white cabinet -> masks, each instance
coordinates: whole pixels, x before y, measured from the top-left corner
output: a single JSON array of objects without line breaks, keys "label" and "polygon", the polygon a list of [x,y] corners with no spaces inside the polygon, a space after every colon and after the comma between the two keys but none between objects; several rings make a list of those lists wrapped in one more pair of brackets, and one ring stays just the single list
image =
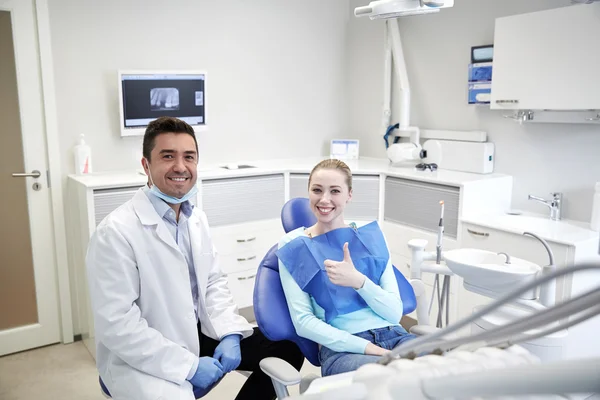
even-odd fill
[{"label": "white cabinet", "polygon": [[384,220],[436,233],[438,229],[441,208],[440,201],[444,201],[445,212],[444,214],[445,236],[456,239],[459,213],[459,197],[460,189],[456,187],[391,177],[387,177],[385,181],[385,197]]},{"label": "white cabinet", "polygon": [[285,201],[285,188],[284,173],[277,174],[243,177],[202,180],[201,185],[201,200],[202,208],[206,214],[211,227],[277,218]]},{"label": "white cabinet", "polygon": [[230,289],[239,308],[251,307],[253,303],[253,290],[257,271],[259,264],[270,248],[278,242],[284,234],[280,218],[232,225],[217,226],[211,229],[211,235],[219,256],[219,261],[222,271],[227,275]]},{"label": "white cabinet", "polygon": [[280,240],[284,233],[280,220],[280,213],[285,201],[285,185],[283,173],[257,176],[206,180],[202,181],[202,203],[208,219],[214,244],[219,254],[220,267],[227,276],[230,290],[239,308],[251,307],[253,303],[253,290],[258,266],[268,250]]},{"label": "white cabinet", "polygon": [[89,240],[96,227],[108,214],[133,197],[136,192],[144,184],[142,176],[129,179],[114,187],[107,186],[91,187],[76,179],[70,178],[67,187],[68,195],[66,215],[67,237],[68,241],[69,273],[72,290],[71,296],[74,330],[75,334],[81,335],[84,344],[93,356],[95,356],[95,350],[93,320],[89,296],[85,263],[85,259]]},{"label": "white cabinet", "polygon": [[600,65],[600,3],[586,5],[578,5],[519,15],[510,16],[496,19],[494,43],[494,58],[491,100],[491,109],[534,110],[600,110],[600,81],[598,74]]}]

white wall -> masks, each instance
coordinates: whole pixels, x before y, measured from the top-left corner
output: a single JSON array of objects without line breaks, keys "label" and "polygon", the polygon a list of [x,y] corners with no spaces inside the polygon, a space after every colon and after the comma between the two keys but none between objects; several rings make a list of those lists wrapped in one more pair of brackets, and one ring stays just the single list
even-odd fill
[{"label": "white wall", "polygon": [[[327,154],[330,138],[344,136],[346,119],[345,71],[349,0],[324,1],[318,0],[232,0],[226,1],[174,0],[167,2],[160,0],[49,0],[52,49],[63,177],[75,171],[72,149],[82,132],[92,148],[93,171],[130,170],[140,168],[142,138],[120,138],[117,75],[118,69],[202,69],[208,72],[206,104],[209,130],[198,135],[201,165],[249,160],[317,156]],[[76,296],[72,294],[75,334],[80,333]],[[69,207],[69,197],[65,196],[65,207]]]},{"label": "white wall", "polygon": [[[521,126],[502,117],[502,112],[492,111],[487,107],[467,105],[467,66],[470,61],[470,47],[493,43],[495,18],[569,5],[571,0],[456,0],[454,8],[442,10],[439,14],[398,19],[412,92],[411,124],[430,129],[473,130],[485,130],[496,147],[495,171],[514,176],[513,207],[535,212],[547,213],[547,208],[527,200],[528,192],[548,198],[551,191],[563,191],[565,201],[563,212],[565,218],[590,222],[593,184],[600,180],[600,126],[561,124],[530,124]],[[348,80],[350,84],[350,128],[348,135],[361,139],[361,156],[385,157],[385,148],[380,128],[383,86],[383,21],[350,18],[348,53]],[[367,0],[350,0],[351,11],[357,6],[367,4]]]},{"label": "white wall", "polygon": [[117,69],[205,69],[209,75],[207,86],[207,119],[210,129],[198,136],[201,165],[245,160],[322,155],[328,148],[328,139],[345,132],[344,81],[345,44],[349,5],[347,0],[326,1],[316,0],[231,0],[227,1],[157,0],[51,0],[49,4],[59,128],[64,173],[74,173],[72,150],[80,133],[84,133],[91,147],[94,171],[102,171],[140,168],[141,138],[120,138],[119,133]]}]

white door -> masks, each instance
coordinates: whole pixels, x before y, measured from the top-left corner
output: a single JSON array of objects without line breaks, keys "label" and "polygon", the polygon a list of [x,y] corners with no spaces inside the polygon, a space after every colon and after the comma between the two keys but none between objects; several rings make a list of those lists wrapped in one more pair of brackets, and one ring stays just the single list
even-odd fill
[{"label": "white door", "polygon": [[[6,354],[54,343],[60,342],[59,314],[56,272],[55,249],[47,174],[47,158],[37,31],[33,0],[0,0],[0,142],[0,186],[2,194],[0,198],[0,356]],[[14,177],[14,174],[31,175]]]}]

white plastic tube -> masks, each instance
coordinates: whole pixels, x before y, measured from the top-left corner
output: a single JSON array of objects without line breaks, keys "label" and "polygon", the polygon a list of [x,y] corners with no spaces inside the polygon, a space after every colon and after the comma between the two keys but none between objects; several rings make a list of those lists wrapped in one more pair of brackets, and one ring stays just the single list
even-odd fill
[{"label": "white plastic tube", "polygon": [[389,36],[391,40],[391,46],[396,75],[400,88],[399,98],[400,102],[399,107],[399,122],[400,130],[407,130],[410,126],[410,88],[405,60],[399,30],[396,19],[388,19],[386,22]]}]

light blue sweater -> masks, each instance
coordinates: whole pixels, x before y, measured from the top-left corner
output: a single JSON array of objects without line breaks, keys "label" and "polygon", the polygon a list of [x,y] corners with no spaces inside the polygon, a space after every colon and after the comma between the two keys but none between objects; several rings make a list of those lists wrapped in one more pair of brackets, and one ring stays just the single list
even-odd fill
[{"label": "light blue sweater", "polygon": [[[364,354],[368,341],[353,334],[368,330],[391,326],[398,326],[403,312],[403,307],[391,260],[389,260],[381,278],[379,286],[367,278],[362,288],[358,289],[357,293],[364,299],[368,307],[334,318],[329,324],[325,322],[325,310],[318,305],[312,296],[302,290],[295,281],[283,263],[279,260],[279,267],[280,277],[293,324],[298,335],[338,352],[346,352]],[[305,227],[301,227],[290,232],[281,239],[278,245],[279,249],[299,236],[306,236]]]}]

